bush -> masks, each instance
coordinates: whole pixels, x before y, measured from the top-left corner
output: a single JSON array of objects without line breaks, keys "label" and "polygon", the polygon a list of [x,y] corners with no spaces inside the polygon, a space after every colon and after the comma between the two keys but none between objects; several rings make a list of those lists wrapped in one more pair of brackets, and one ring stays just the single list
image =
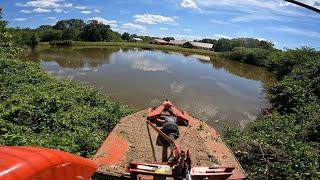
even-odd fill
[{"label": "bush", "polygon": [[38,64],[32,63],[25,63],[15,60],[0,58],[0,88],[1,92],[0,97],[0,145],[25,145],[40,146],[57,149],[77,154],[86,157],[91,156],[98,148],[108,133],[115,125],[120,118],[131,112],[127,107],[119,103],[108,100],[105,96],[90,88],[80,85],[68,80],[58,80],[50,76],[41,70]]},{"label": "bush", "polygon": [[51,41],[49,44],[49,45],[54,46],[72,46],[73,45],[73,41],[71,40],[65,40],[59,41],[61,40],[54,40],[56,41]]},{"label": "bush", "polygon": [[301,47],[303,48],[293,49],[289,49],[283,52],[280,52],[272,54],[269,58],[268,63],[269,61],[268,67],[273,71],[281,78],[290,73],[295,66],[311,61],[318,60],[320,59],[320,52],[319,52],[312,48],[308,47]]},{"label": "bush", "polygon": [[302,107],[306,104],[311,103],[319,103],[320,97],[320,57],[318,61],[314,61],[308,62],[302,65],[295,67],[289,75],[283,78],[283,80],[269,89],[269,98],[274,107],[277,108],[280,113],[285,113],[296,112]]},{"label": "bush", "polygon": [[251,179],[320,179],[320,77],[320,59],[317,52],[311,49],[305,49],[303,48],[274,54],[272,58],[275,66],[279,63],[279,67],[274,67],[277,71],[282,79],[268,90],[268,96],[274,108],[274,112],[252,123],[243,131],[236,130],[230,128],[226,130],[226,140],[233,150]]},{"label": "bush", "polygon": [[37,35],[35,34],[37,33],[33,33],[29,40],[26,42],[26,46],[27,45],[33,49],[34,48],[39,44],[39,39]]},{"label": "bush", "polygon": [[226,53],[224,53],[224,57],[235,61],[239,61],[244,63],[249,64],[260,66],[266,66],[267,64],[268,56],[270,55],[271,51],[271,50],[256,48],[249,48],[237,47],[239,48],[235,48],[231,51]]}]

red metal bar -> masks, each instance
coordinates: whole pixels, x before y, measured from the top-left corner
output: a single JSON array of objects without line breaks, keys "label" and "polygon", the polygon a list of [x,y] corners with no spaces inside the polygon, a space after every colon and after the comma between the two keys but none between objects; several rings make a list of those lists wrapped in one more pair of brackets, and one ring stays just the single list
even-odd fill
[{"label": "red metal bar", "polygon": [[151,109],[153,108],[148,108],[147,111],[147,115],[149,119],[156,119],[161,117],[163,111],[168,111],[172,113],[176,118],[177,116],[177,124],[184,125],[188,125],[190,120],[192,120],[191,118],[186,111],[181,112],[181,111],[174,106],[170,101],[166,100],[160,106],[153,110]]}]

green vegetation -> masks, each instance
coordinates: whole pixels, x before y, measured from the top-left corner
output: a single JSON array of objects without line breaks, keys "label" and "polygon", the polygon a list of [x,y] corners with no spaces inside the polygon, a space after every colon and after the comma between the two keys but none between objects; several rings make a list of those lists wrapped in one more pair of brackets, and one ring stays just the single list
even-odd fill
[{"label": "green vegetation", "polygon": [[52,41],[48,44],[51,46],[72,46],[73,45],[73,41],[69,40],[60,40],[62,41],[58,40],[53,40],[55,41]]},{"label": "green vegetation", "polygon": [[[278,76],[279,82],[268,88],[267,94],[272,106],[256,121],[247,126],[243,131],[230,128],[226,130],[225,139],[234,151],[248,175],[250,179],[320,179],[320,52],[310,48],[304,48],[281,51],[274,49],[272,43],[251,38],[225,39],[204,39],[199,41],[214,44],[212,51],[161,45],[152,45],[148,44],[153,37],[126,33],[120,34],[111,30],[110,26],[93,21],[86,23],[80,19],[60,20],[54,26],[44,25],[34,30],[30,29],[5,29],[7,22],[0,20],[0,90],[0,144],[11,145],[38,145],[46,147],[55,148],[85,156],[90,156],[98,147],[106,135],[113,127],[119,118],[130,113],[127,107],[109,100],[98,92],[90,88],[66,80],[60,81],[43,72],[38,65],[31,63],[25,63],[15,60],[17,50],[15,45],[36,47],[38,39],[42,42],[50,42],[50,45],[59,46],[101,46],[131,48],[132,47],[201,54],[211,56],[219,55],[229,59],[267,68]],[[142,38],[144,43],[131,43],[122,41],[130,41],[136,37]],[[168,37],[164,40],[170,41],[172,37]],[[14,46],[10,40],[14,39]]]},{"label": "green vegetation", "polygon": [[251,179],[320,179],[320,92],[320,53],[311,48],[300,48],[302,49],[288,50],[281,52],[271,53],[267,60],[269,69],[274,69],[280,80],[280,81],[268,89],[268,96],[273,106],[270,112],[266,113],[258,120],[252,123],[243,131],[241,131],[229,128],[226,132],[226,139],[238,158]]},{"label": "green vegetation", "polygon": [[111,48],[109,47],[132,48],[150,49],[154,49],[166,51],[170,51],[179,52],[187,54],[200,54],[210,56],[216,56],[219,54],[218,53],[211,51],[199,49],[191,49],[185,48],[178,46],[164,45],[160,45],[143,43],[123,42],[90,42],[74,41],[73,44],[74,47],[81,47],[85,46],[92,47],[103,47],[103,46],[107,47]]},{"label": "green vegetation", "polygon": [[[93,89],[84,85],[75,83],[69,80],[59,80],[45,73],[37,63],[25,63],[15,59],[15,55],[17,50],[10,40],[10,37],[3,27],[0,37],[0,120],[0,145],[25,145],[40,146],[57,149],[77,154],[86,157],[91,156],[101,144],[104,139],[120,118],[127,115],[132,112],[127,107],[119,103],[108,100],[105,96]],[[0,26],[4,22],[0,21]]]},{"label": "green vegetation", "polygon": [[252,38],[240,38],[228,39],[224,39],[224,38],[216,40],[217,39],[210,39],[206,38],[201,40],[198,42],[209,43],[213,44],[213,50],[217,52],[225,52],[233,50],[233,49],[238,47],[249,48],[253,48],[266,49],[270,50],[274,49],[274,44],[268,41],[264,40],[260,40]]},{"label": "green vegetation", "polygon": [[267,67],[269,63],[269,59],[268,58],[269,56],[273,51],[265,49],[257,48],[253,48],[235,47],[237,48],[233,48],[232,51],[227,52],[223,53],[223,57],[229,59],[236,61],[239,61],[247,64],[251,64],[253,65]]},{"label": "green vegetation", "polygon": [[[16,44],[20,46],[28,46],[33,47],[37,45],[37,43],[29,43],[36,39],[41,42],[62,41],[68,40],[73,41],[98,42],[128,42],[133,41],[133,38],[138,38],[142,39],[143,43],[148,44],[152,39],[157,38],[162,39],[157,37],[145,36],[140,36],[136,34],[130,34],[126,32],[121,34],[112,30],[111,27],[95,20],[91,20],[86,22],[80,19],[70,19],[68,20],[60,20],[54,26],[48,25],[42,25],[36,29],[24,28],[26,29],[14,28],[9,28],[8,30],[13,36]],[[230,51],[236,47],[253,48],[270,49],[274,49],[272,43],[264,40],[260,40],[252,38],[238,38],[234,39],[203,39],[199,42],[212,43],[213,45],[211,51],[222,52]],[[174,40],[174,37],[164,37],[163,40],[167,41]]]}]

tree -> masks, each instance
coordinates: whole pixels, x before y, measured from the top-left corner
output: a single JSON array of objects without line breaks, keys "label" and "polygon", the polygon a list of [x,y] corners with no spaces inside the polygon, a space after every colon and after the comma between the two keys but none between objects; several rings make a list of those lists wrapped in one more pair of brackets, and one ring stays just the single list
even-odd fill
[{"label": "tree", "polygon": [[260,48],[267,49],[273,49],[274,45],[272,42],[262,40],[262,42],[261,40],[259,44]]},{"label": "tree", "polygon": [[214,48],[214,50],[218,52],[231,51],[233,48],[230,40],[226,39],[219,39],[215,45]]},{"label": "tree", "polygon": [[171,40],[176,40],[172,37],[166,37],[162,39],[166,41],[169,42]]},{"label": "tree", "polygon": [[130,34],[126,32],[122,34],[121,38],[125,41],[129,41],[130,39]]},{"label": "tree", "polygon": [[47,29],[45,30],[38,30],[37,32],[41,42],[49,42],[55,40],[61,40],[62,36],[62,32],[61,30],[51,29]]},{"label": "tree", "polygon": [[63,30],[71,28],[79,29],[79,30],[83,28],[85,25],[84,21],[80,19],[70,19],[68,20],[61,20],[56,23],[53,27],[53,29]]},{"label": "tree", "polygon": [[0,8],[0,39],[1,41],[4,37],[4,33],[6,29],[7,21],[2,20],[2,10],[4,9]]},{"label": "tree", "polygon": [[78,40],[79,38],[80,32],[81,31],[75,28],[68,28],[70,29],[66,29],[62,31],[62,35],[61,39],[64,40]]},{"label": "tree", "polygon": [[106,25],[95,20],[89,21],[89,24],[88,24],[84,27],[82,32],[81,34],[81,38],[82,40],[94,42],[95,41],[121,41],[121,35],[118,33],[112,31],[110,26],[108,25]]},{"label": "tree", "polygon": [[36,33],[33,33],[31,37],[27,43],[26,45],[27,45],[33,49],[34,48],[38,45],[39,41],[39,39]]},{"label": "tree", "polygon": [[39,30],[43,30],[52,29],[52,26],[50,25],[42,25],[37,28]]}]

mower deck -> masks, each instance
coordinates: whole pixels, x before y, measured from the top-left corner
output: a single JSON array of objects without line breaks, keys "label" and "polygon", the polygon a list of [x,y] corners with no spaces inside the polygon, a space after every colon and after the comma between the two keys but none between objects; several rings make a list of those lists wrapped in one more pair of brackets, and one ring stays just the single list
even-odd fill
[{"label": "mower deck", "polygon": [[[125,172],[126,166],[131,162],[156,163],[162,163],[162,146],[156,145],[157,138],[158,134],[149,127],[149,132],[146,120],[147,118],[146,111],[141,111],[123,118],[119,122],[113,130],[108,136],[95,155],[94,154],[93,161],[99,166],[98,171],[100,173],[112,176],[121,177]],[[217,133],[215,129],[209,126],[204,122],[194,118],[191,119],[189,128],[184,126],[179,126],[180,131],[180,135],[179,139],[182,149],[190,149],[191,153],[192,167],[205,166],[212,167],[216,165],[228,167],[235,167],[233,173],[228,179],[246,179],[245,173],[230,149],[226,145]]]}]

